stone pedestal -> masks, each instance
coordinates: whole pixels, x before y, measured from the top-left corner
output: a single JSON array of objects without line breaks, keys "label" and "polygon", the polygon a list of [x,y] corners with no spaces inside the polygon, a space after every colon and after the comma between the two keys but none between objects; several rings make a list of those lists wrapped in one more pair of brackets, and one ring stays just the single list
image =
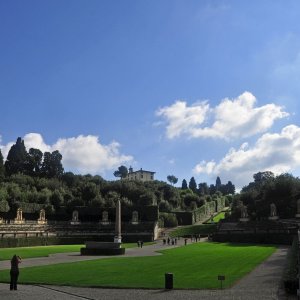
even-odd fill
[{"label": "stone pedestal", "polygon": [[20,225],[21,224],[25,224],[25,219],[19,220],[16,219],[11,223]]},{"label": "stone pedestal", "polygon": [[114,243],[119,244],[121,244],[122,240],[121,237],[116,236],[115,238],[114,236]]},{"label": "stone pedestal", "polygon": [[38,225],[43,225],[47,224],[47,220],[42,220],[38,219],[37,222]]},{"label": "stone pedestal", "polygon": [[88,241],[85,243],[86,247],[85,248],[81,248],[81,255],[121,255],[125,254],[125,248],[121,248],[121,242],[102,242]]},{"label": "stone pedestal", "polygon": [[268,220],[275,221],[279,219],[279,217],[277,216],[271,216],[267,218],[270,219]]},{"label": "stone pedestal", "polygon": [[70,221],[70,224],[73,225],[78,225],[82,223],[79,221]]},{"label": "stone pedestal", "polygon": [[249,218],[240,218],[239,221],[242,222],[248,222],[249,220]]},{"label": "stone pedestal", "polygon": [[[81,255],[121,255],[125,254],[125,248],[121,248],[121,239],[122,241],[121,234],[121,204],[119,199],[116,206],[116,209],[115,233],[114,242],[105,242],[89,241],[85,242],[86,246],[85,248],[81,248]],[[107,214],[104,214],[104,216],[103,221],[107,221]]]}]

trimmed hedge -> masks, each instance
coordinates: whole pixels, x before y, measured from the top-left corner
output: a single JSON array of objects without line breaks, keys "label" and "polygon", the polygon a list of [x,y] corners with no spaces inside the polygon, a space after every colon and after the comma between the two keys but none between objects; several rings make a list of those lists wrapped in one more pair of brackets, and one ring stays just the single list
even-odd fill
[{"label": "trimmed hedge", "polygon": [[[78,237],[38,237],[16,238],[4,238],[0,239],[0,248],[24,247],[38,246],[53,245],[66,245],[79,244],[83,244],[87,241],[113,241],[114,237],[114,234],[110,235],[96,236],[82,237],[84,236]],[[153,242],[153,234],[136,234],[128,235],[124,234],[122,237],[122,242],[135,242],[139,240],[143,240],[145,242]]]},{"label": "trimmed hedge", "polygon": [[273,233],[269,232],[269,233],[265,232],[249,233],[242,232],[240,233],[232,232],[228,232],[230,233],[217,233],[212,236],[213,241],[218,242],[223,242],[244,243],[248,243],[271,244],[281,244],[290,245],[292,244],[293,236],[286,233],[281,233],[283,232],[277,233],[273,232]]},{"label": "trimmed hedge", "polygon": [[298,238],[295,236],[291,247],[288,252],[285,269],[283,275],[283,279],[284,287],[287,293],[292,294],[297,294],[297,289],[299,289],[299,279],[297,278],[298,272],[298,246],[299,248]]},{"label": "trimmed hedge", "polygon": [[169,228],[178,226],[178,221],[176,215],[173,213],[161,213],[159,214],[160,222],[161,227],[165,227]]}]

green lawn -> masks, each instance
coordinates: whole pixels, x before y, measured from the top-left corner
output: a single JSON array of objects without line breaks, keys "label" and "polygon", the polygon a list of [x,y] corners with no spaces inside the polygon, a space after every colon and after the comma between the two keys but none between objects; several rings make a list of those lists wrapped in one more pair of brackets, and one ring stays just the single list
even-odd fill
[{"label": "green lawn", "polygon": [[[76,252],[80,252],[80,248],[84,247],[84,245],[55,245],[51,246],[41,246],[29,247],[7,248],[0,248],[0,260],[7,260],[11,259],[14,254],[16,254],[23,258],[44,257],[49,256],[49,254],[59,253]],[[137,243],[124,243],[123,242],[122,247],[128,248],[137,247]],[[153,243],[144,243],[145,246]]]},{"label": "green lawn", "polygon": [[170,237],[190,236],[193,235],[201,234],[205,235],[210,234],[215,231],[216,227],[216,225],[212,224],[205,224],[201,225],[194,225],[182,227],[180,227],[176,229],[170,233]]},{"label": "green lawn", "polygon": [[[264,246],[218,243],[196,243],[186,246],[161,251],[163,255],[151,257],[122,257],[53,265],[20,269],[20,283],[43,284],[80,286],[108,287],[147,288],[164,288],[164,273],[169,272],[174,273],[174,288],[182,288],[186,289],[191,288],[201,289],[206,288],[219,288],[220,284],[217,280],[217,275],[225,275],[226,279],[223,286],[226,287],[231,285],[240,278],[252,270],[255,266],[263,261],[277,249],[273,246]],[[9,276],[9,270],[4,270],[0,272],[0,282],[8,282]]]},{"label": "green lawn", "polygon": [[213,221],[214,223],[218,223],[220,220],[225,218],[225,212],[220,212],[220,213],[215,216],[214,215]]}]

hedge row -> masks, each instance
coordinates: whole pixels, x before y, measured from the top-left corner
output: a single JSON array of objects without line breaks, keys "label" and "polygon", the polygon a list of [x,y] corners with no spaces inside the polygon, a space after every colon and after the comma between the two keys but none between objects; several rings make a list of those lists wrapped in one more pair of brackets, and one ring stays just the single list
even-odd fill
[{"label": "hedge row", "polygon": [[291,247],[288,252],[285,269],[283,275],[283,277],[284,287],[287,293],[293,294],[297,295],[297,289],[299,289],[298,268],[298,246],[299,248],[298,238],[295,236]]},{"label": "hedge row", "polygon": [[[84,221],[93,222],[98,222],[102,217],[102,212],[107,210],[108,216],[110,221],[115,221],[116,208],[103,208],[97,207],[93,208],[84,206],[78,206],[71,210],[65,207],[62,207],[54,213],[46,213],[46,219],[50,220],[63,221],[67,221],[71,220],[73,210],[77,210],[79,213],[79,219],[84,222]],[[2,201],[0,204],[0,216],[6,219],[12,219],[16,217],[16,207],[22,208],[23,213],[23,217],[27,220],[36,220],[39,215],[39,211],[43,208],[45,208],[43,204],[17,202],[16,206],[13,210],[9,211],[9,207],[7,201]],[[125,207],[121,208],[122,220],[125,221],[130,221],[132,218],[132,212],[137,210],[139,220],[149,222],[158,220],[158,206],[133,206],[129,208]]]},{"label": "hedge row", "polygon": [[[83,244],[87,241],[108,241],[112,242],[114,238],[114,235],[106,235],[102,236],[78,237],[39,237],[17,238],[4,238],[0,239],[0,248],[24,247],[36,246],[57,245]],[[126,235],[122,236],[122,242],[137,242],[138,240],[142,240],[145,242],[149,242],[153,241],[153,234],[137,234],[132,235]]]},{"label": "hedge row", "polygon": [[220,242],[246,243],[272,244],[281,244],[290,245],[292,244],[293,236],[286,233],[270,233],[265,232],[253,233],[236,233],[232,232],[227,234],[225,233],[217,233],[212,236],[213,241]]}]

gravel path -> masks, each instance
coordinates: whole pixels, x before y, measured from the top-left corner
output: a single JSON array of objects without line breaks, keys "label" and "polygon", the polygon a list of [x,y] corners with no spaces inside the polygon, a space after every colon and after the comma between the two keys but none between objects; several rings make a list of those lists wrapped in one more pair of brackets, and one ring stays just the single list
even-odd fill
[{"label": "gravel path", "polygon": [[[246,300],[259,299],[263,300],[274,299],[297,299],[294,297],[286,297],[281,287],[280,281],[287,251],[287,247],[278,247],[276,252],[265,261],[257,267],[249,274],[243,278],[231,288],[224,290],[173,290],[169,291],[163,290],[131,289],[113,289],[91,288],[83,288],[62,286],[30,285],[19,285],[19,291],[10,291],[7,284],[0,284],[0,299],[45,300],[86,299],[116,300],[125,298],[130,299],[172,299],[177,300],[199,299]],[[41,265],[82,260],[99,259],[99,257],[84,256],[84,257],[69,253],[63,254],[52,255],[48,258],[32,259],[23,260],[22,267],[37,265]],[[174,246],[165,246],[160,243],[140,249],[138,248],[126,249],[126,256],[161,255],[156,252],[156,250]],[[8,261],[0,262],[0,269],[9,267]],[[183,241],[181,239],[177,245],[182,245]]]}]

